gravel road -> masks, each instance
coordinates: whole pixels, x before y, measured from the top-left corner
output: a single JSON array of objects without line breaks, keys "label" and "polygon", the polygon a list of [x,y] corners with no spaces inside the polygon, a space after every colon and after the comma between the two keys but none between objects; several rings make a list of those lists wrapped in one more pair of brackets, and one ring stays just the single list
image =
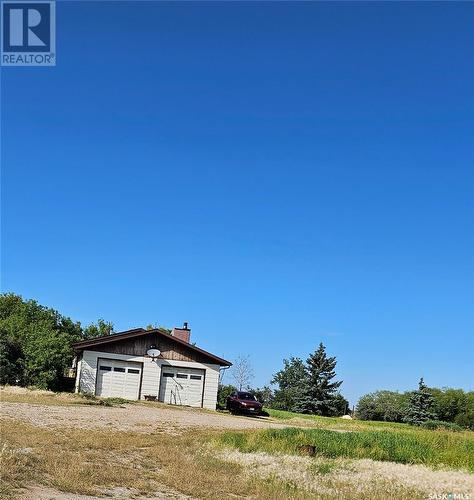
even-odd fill
[{"label": "gravel road", "polygon": [[174,408],[162,406],[149,406],[138,404],[125,405],[118,407],[90,406],[82,405],[56,406],[3,402],[0,405],[0,417],[22,421],[41,427],[69,427],[90,429],[107,427],[116,430],[142,432],[158,429],[172,433],[179,433],[188,428],[238,429],[271,428],[281,428],[286,425],[269,421],[264,418],[255,417],[235,416],[187,408]]}]

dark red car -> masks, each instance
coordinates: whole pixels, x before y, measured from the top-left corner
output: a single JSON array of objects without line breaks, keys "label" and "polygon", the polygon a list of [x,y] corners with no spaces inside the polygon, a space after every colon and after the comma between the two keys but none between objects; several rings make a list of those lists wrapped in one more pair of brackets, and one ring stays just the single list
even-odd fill
[{"label": "dark red car", "polygon": [[230,412],[234,413],[239,412],[253,414],[259,415],[262,411],[263,405],[259,402],[257,400],[254,395],[248,392],[240,391],[236,391],[227,398],[227,408]]}]

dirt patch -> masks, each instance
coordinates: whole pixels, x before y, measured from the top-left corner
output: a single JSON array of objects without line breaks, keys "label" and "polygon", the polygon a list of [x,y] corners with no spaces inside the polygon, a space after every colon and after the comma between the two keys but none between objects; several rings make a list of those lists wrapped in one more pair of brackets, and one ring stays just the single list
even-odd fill
[{"label": "dirt patch", "polygon": [[316,494],[325,496],[344,497],[345,492],[359,492],[363,497],[370,496],[377,498],[425,498],[432,494],[446,494],[450,492],[458,494],[469,495],[474,492],[474,476],[466,472],[446,470],[434,470],[421,465],[408,465],[389,462],[380,462],[367,459],[358,460],[314,458],[285,455],[272,455],[265,453],[243,453],[237,450],[227,449],[217,453],[221,459],[244,466],[250,474],[255,474],[263,478],[277,477],[283,480],[292,482]]},{"label": "dirt patch", "polygon": [[13,403],[1,402],[0,407],[0,417],[22,421],[40,427],[70,427],[87,429],[108,428],[116,430],[148,433],[151,429],[156,432],[179,433],[183,430],[191,427],[219,429],[259,429],[272,427],[281,428],[287,426],[254,417],[241,417],[201,411],[186,408],[176,409],[168,407],[156,407],[137,405],[124,405],[120,407],[85,406],[76,405],[70,406],[45,406],[26,403]]}]

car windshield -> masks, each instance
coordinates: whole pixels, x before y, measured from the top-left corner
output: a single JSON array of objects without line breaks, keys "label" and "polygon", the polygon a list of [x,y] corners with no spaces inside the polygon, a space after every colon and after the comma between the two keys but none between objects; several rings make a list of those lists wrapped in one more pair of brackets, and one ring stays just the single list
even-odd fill
[{"label": "car windshield", "polygon": [[238,392],[238,398],[240,399],[247,400],[251,400],[256,401],[256,399],[254,395],[250,393],[246,392]]}]

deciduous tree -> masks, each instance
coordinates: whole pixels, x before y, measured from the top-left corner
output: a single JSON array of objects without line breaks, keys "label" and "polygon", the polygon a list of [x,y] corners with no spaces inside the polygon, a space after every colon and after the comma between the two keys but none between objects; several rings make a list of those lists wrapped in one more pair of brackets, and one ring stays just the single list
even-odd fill
[{"label": "deciduous tree", "polygon": [[409,397],[408,393],[402,393],[385,390],[363,395],[359,400],[356,407],[356,417],[362,420],[370,420],[394,422],[402,422],[406,415],[407,408]]},{"label": "deciduous tree", "polygon": [[250,387],[250,383],[254,376],[252,367],[248,356],[240,355],[235,361],[232,367],[232,377],[238,390],[246,390]]},{"label": "deciduous tree", "polygon": [[98,319],[97,323],[92,323],[85,328],[84,327],[83,336],[86,339],[99,337],[109,335],[114,332],[113,331],[114,326],[112,322],[108,322],[102,319]]},{"label": "deciduous tree", "polygon": [[74,355],[72,348],[72,343],[101,334],[112,325],[100,319],[96,325],[91,325],[83,330],[79,322],[74,321],[55,310],[41,305],[33,300],[26,300],[15,294],[10,293],[0,295],[0,384],[34,385],[43,388],[55,390],[61,389],[65,369],[71,366]]}]

